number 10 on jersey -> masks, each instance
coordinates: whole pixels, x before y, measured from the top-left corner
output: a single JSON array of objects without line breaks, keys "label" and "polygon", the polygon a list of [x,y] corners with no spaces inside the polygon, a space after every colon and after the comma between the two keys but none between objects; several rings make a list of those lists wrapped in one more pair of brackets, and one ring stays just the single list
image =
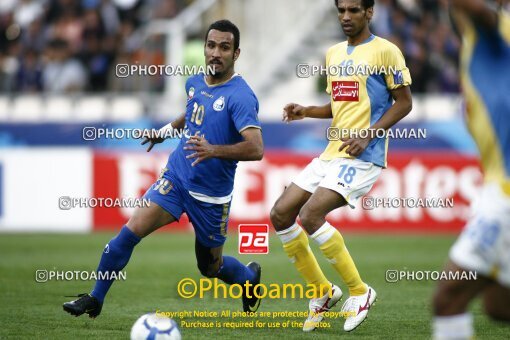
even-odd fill
[{"label": "number 10 on jersey", "polygon": [[202,124],[204,117],[205,113],[205,109],[203,105],[199,105],[195,101],[193,111],[190,121],[198,126],[199,126]]}]

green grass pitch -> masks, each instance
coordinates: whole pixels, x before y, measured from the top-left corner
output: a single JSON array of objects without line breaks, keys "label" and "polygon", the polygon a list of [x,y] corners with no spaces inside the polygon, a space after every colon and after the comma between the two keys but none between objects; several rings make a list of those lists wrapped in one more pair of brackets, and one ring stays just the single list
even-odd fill
[{"label": "green grass pitch", "polygon": [[[209,294],[204,298],[183,299],[178,296],[176,288],[179,280],[186,277],[200,279],[194,256],[194,237],[190,234],[158,233],[147,238],[136,248],[127,269],[127,281],[114,283],[107,298],[101,315],[94,321],[85,316],[75,318],[62,311],[62,303],[70,299],[63,296],[91,291],[92,281],[52,281],[38,284],[35,280],[36,269],[86,271],[95,269],[103,248],[113,234],[96,233],[88,235],[32,234],[5,234],[0,236],[0,338],[65,339],[126,339],[135,320],[146,312],[191,310],[208,311],[241,310],[241,300],[214,299]],[[372,308],[366,321],[352,333],[343,332],[343,319],[326,320],[331,327],[304,334],[299,328],[260,329],[229,329],[225,328],[205,329],[180,328],[183,339],[210,338],[232,339],[244,337],[258,339],[286,338],[291,339],[328,339],[334,337],[357,339],[430,339],[430,302],[435,283],[431,281],[406,281],[388,284],[385,280],[385,270],[436,270],[441,269],[454,236],[412,236],[347,234],[345,240],[364,280],[375,288],[378,294],[377,304]],[[263,283],[302,283],[297,272],[284,254],[279,240],[272,236],[269,255],[237,255],[237,236],[233,233],[226,242],[225,253],[237,256],[245,263],[255,259],[263,266]],[[491,321],[483,315],[480,302],[476,301],[471,308],[475,318],[475,331],[478,339],[509,339],[510,328]],[[306,311],[308,301],[304,299],[287,299],[273,300],[265,299],[258,311]],[[345,302],[347,289],[316,247],[312,244],[313,249],[327,277],[343,289]],[[280,318],[273,320],[265,318],[264,322],[305,321],[301,319]],[[191,321],[209,321],[192,317]],[[229,321],[222,317],[213,321]],[[334,310],[340,311],[341,302]]]}]

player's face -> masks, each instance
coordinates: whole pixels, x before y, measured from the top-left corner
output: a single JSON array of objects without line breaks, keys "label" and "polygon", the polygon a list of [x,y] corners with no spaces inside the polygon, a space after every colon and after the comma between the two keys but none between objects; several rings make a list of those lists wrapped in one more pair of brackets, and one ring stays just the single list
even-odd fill
[{"label": "player's face", "polygon": [[206,60],[206,65],[214,67],[215,73],[212,77],[219,78],[233,70],[234,64],[239,54],[240,50],[234,50],[234,35],[229,32],[222,32],[214,29],[209,31],[204,52]]},{"label": "player's face", "polygon": [[338,17],[342,27],[344,34],[348,37],[355,37],[361,33],[365,28],[368,24],[372,17],[373,11],[373,7],[365,10],[362,5],[361,0],[338,0]]}]

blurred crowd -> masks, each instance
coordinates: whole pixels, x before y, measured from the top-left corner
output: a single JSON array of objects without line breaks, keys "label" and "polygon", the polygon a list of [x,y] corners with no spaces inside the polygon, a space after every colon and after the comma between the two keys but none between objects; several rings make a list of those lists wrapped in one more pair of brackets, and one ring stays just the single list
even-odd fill
[{"label": "blurred crowd", "polygon": [[151,48],[151,43],[143,42],[138,28],[151,20],[173,18],[192,0],[0,0],[0,92],[33,92],[66,93],[76,91],[87,91],[91,92],[136,90],[122,87],[133,83],[119,82],[115,75],[115,64],[149,59],[149,62],[163,63],[162,51],[164,47],[161,37],[154,37],[152,43],[159,48]]},{"label": "blurred crowd", "polygon": [[372,32],[393,42],[400,48],[404,55],[413,80],[412,92],[443,93],[459,92],[458,57],[460,41],[454,32],[450,23],[447,7],[447,1],[435,0],[376,0],[375,14],[372,23]]},{"label": "blurred crowd", "polygon": [[[174,17],[193,0],[0,0],[0,92],[33,92],[66,93],[74,91],[102,92],[107,91],[161,90],[164,86],[162,78],[146,79],[150,84],[121,81],[115,77],[115,65],[125,63],[164,64],[164,36],[153,36],[148,40],[143,41],[139,28],[151,20]],[[389,39],[398,45],[404,54],[413,78],[413,92],[459,92],[457,61],[459,42],[450,27],[444,2],[440,0],[376,0],[376,14],[372,23],[372,28],[375,34]]]}]

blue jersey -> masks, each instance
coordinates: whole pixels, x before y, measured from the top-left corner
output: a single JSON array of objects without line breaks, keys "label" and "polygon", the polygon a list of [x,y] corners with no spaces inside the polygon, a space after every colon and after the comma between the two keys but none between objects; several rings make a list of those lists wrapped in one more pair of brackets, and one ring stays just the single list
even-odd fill
[{"label": "blue jersey", "polygon": [[183,149],[189,137],[198,133],[204,136],[209,143],[215,145],[231,145],[243,141],[241,132],[249,127],[261,128],[257,117],[259,106],[257,98],[251,89],[241,76],[235,75],[229,80],[223,83],[214,85],[207,85],[204,74],[199,74],[188,79],[186,83],[186,91],[188,95],[185,119],[185,127],[189,132],[183,135],[176,149],[170,156],[166,167],[179,179],[186,190],[211,197],[224,197],[230,195],[233,189],[234,178],[237,165],[237,161],[214,158],[207,159],[192,167],[191,165],[197,158],[185,159],[189,155],[196,151]]}]

